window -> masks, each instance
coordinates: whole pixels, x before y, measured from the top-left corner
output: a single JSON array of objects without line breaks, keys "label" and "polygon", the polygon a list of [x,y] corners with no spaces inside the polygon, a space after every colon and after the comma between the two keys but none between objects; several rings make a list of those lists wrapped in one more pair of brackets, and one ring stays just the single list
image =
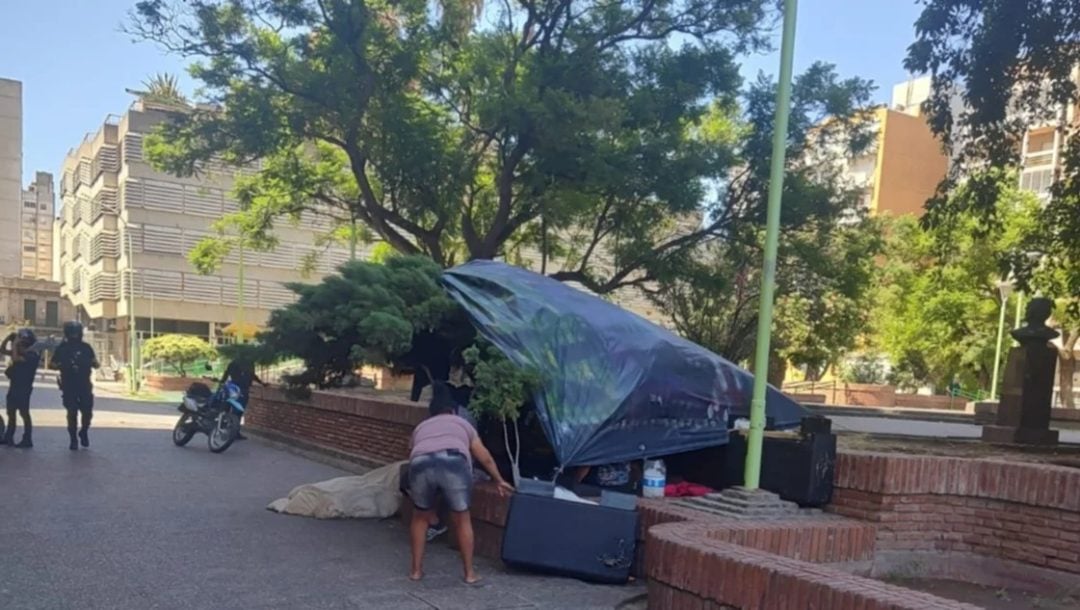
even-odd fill
[{"label": "window", "polygon": [[48,301],[46,304],[46,317],[45,326],[54,328],[59,326],[59,303],[55,301]]},{"label": "window", "polygon": [[47,204],[41,204],[38,208],[42,211],[47,211],[48,209],[48,208]]},{"label": "window", "polygon": [[36,246],[29,245],[27,246],[23,246],[23,251],[25,252],[32,253],[36,252]]},{"label": "window", "polygon": [[36,203],[33,201],[24,201],[24,208],[33,209],[36,207]]},{"label": "window", "polygon": [[36,325],[36,300],[32,299],[24,299],[24,319],[31,325]]}]

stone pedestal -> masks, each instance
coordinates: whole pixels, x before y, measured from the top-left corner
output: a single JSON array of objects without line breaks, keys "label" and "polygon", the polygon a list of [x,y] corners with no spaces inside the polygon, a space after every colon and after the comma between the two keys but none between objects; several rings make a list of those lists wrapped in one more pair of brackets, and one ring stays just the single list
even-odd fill
[{"label": "stone pedestal", "polygon": [[696,498],[692,498],[676,501],[677,504],[725,517],[739,519],[768,520],[789,519],[795,517],[821,514],[819,509],[801,509],[796,503],[783,500],[777,494],[762,489],[750,490],[743,487],[732,487],[719,492]]},{"label": "stone pedestal", "polygon": [[1058,443],[1058,431],[1050,429],[1055,368],[1057,363],[1057,350],[1048,343],[1057,336],[1057,332],[1044,326],[1050,310],[1047,299],[1034,299],[1029,307],[1026,326],[1015,330],[1011,334],[1021,345],[1010,350],[1008,354],[1001,396],[992,424],[983,427],[982,439],[987,442],[1041,445],[1051,445]]}]

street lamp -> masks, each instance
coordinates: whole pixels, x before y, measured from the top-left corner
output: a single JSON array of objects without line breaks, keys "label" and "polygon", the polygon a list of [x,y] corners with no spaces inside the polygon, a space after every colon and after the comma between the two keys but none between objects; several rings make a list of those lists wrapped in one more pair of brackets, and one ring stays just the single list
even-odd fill
[{"label": "street lamp", "polygon": [[796,28],[797,0],[785,0],[779,78],[776,100],[775,117],[768,195],[765,249],[761,284],[756,349],[754,363],[754,380],[750,412],[750,425],[744,475],[744,487],[749,490],[757,490],[760,484],[761,459],[766,419],[766,397],[777,257],[779,228],[791,99],[794,44]]},{"label": "street lamp", "polygon": [[990,401],[994,400],[996,396],[1000,371],[1001,355],[1003,344],[1006,313],[1008,298],[1013,289],[1013,284],[1011,280],[1006,279],[998,282],[997,286],[1001,299],[1000,312],[995,355],[990,393]]},{"label": "street lamp", "polygon": [[117,215],[117,219],[123,227],[127,250],[128,302],[129,366],[128,386],[131,393],[138,392],[138,367],[137,358],[138,346],[136,334],[135,302],[134,295],[134,268],[133,245],[131,229],[138,227],[129,223],[123,216]]}]

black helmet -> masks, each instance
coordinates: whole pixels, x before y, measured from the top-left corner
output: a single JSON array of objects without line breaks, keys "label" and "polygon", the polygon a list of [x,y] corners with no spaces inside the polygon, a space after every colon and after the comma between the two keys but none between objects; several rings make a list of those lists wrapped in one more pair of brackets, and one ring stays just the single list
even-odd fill
[{"label": "black helmet", "polygon": [[81,340],[83,336],[83,325],[77,321],[70,321],[63,324],[63,334],[66,340]]},{"label": "black helmet", "polygon": [[35,334],[29,329],[20,329],[17,334],[17,343],[24,348],[32,348],[37,342]]}]

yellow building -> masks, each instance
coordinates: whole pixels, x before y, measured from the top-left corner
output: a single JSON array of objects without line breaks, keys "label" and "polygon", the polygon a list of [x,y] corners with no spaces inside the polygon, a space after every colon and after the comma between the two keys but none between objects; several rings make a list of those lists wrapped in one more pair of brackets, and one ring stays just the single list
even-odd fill
[{"label": "yellow building", "polygon": [[939,184],[945,178],[949,168],[949,158],[930,128],[921,109],[930,92],[930,78],[913,79],[893,87],[892,101],[888,107],[878,108],[874,113],[877,136],[873,145],[861,155],[850,160],[847,169],[848,177],[866,189],[865,208],[870,215],[885,214],[895,215],[912,214],[921,216],[927,201],[934,195]]}]

